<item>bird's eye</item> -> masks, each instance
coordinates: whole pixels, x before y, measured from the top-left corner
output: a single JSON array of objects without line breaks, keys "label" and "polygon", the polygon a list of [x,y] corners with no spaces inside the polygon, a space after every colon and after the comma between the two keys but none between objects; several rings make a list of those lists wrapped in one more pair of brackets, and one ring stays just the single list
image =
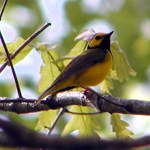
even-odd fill
[{"label": "bird's eye", "polygon": [[96,40],[100,40],[102,38],[100,36],[96,36],[95,38]]}]

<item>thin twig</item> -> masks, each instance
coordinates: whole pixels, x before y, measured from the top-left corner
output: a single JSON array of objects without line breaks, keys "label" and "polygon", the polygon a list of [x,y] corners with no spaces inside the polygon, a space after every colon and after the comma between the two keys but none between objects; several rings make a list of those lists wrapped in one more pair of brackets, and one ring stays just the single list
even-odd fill
[{"label": "thin twig", "polygon": [[10,58],[10,55],[7,47],[1,32],[0,30],[0,36],[2,44],[4,48],[5,52],[7,56],[7,58],[9,62],[12,72],[14,80],[18,94],[19,98],[22,98],[21,90],[19,84],[15,70],[12,62]]},{"label": "thin twig", "polygon": [[97,112],[85,113],[87,112],[83,113],[85,112],[82,113],[69,111],[68,109],[65,109],[65,113],[67,113],[75,115],[97,115],[101,113],[102,112]]},{"label": "thin twig", "polygon": [[9,0],[5,0],[2,6],[2,8],[0,14],[0,21],[2,18],[2,16],[6,5],[8,1]]},{"label": "thin twig", "polygon": [[62,71],[62,70],[57,63],[56,63],[54,58],[51,54],[51,53],[48,52],[49,55],[53,61],[53,62],[56,66],[61,73]]},{"label": "thin twig", "polygon": [[50,136],[53,130],[57,123],[60,118],[65,112],[66,107],[62,108],[59,112],[52,125],[49,129],[49,131],[47,135],[48,136]]},{"label": "thin twig", "polygon": [[[10,57],[11,61],[25,46],[26,46],[36,37],[44,30],[49,26],[51,25],[51,23],[47,23],[45,24],[38,30],[34,33],[20,46]],[[0,68],[0,74],[4,69],[9,63],[9,62],[7,59],[2,65]]]}]

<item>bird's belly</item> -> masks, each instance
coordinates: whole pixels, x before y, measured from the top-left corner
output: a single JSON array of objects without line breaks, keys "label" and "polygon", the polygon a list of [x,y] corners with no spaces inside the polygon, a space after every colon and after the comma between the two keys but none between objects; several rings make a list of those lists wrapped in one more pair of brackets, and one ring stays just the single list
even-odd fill
[{"label": "bird's belly", "polygon": [[108,74],[110,71],[112,64],[112,57],[110,53],[108,53],[103,61],[103,62],[96,64],[92,66],[86,70],[84,72],[80,73],[79,78],[78,78],[76,83],[78,83],[80,87],[81,86],[85,87],[94,86],[102,82]]}]

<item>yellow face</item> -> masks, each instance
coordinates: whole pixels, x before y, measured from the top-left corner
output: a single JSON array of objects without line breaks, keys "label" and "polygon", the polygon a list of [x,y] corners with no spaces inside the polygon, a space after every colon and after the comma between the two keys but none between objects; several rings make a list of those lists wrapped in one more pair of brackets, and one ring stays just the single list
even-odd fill
[{"label": "yellow face", "polygon": [[107,34],[105,33],[99,33],[95,34],[89,43],[89,47],[93,47],[98,46],[100,45],[104,38]]}]

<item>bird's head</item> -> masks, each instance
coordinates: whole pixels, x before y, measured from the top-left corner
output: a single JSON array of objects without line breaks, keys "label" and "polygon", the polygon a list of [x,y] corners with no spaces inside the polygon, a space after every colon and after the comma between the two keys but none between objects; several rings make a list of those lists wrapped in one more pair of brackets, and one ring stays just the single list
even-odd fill
[{"label": "bird's head", "polygon": [[110,38],[113,32],[113,31],[109,33],[99,33],[95,34],[91,40],[90,39],[88,47],[91,48],[97,48],[106,49],[110,50]]}]

